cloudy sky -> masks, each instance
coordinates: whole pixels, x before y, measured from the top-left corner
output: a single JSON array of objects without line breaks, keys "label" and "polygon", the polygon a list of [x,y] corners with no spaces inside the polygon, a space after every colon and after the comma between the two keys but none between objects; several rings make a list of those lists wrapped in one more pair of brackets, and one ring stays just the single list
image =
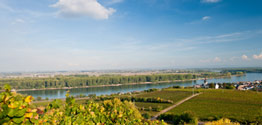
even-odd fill
[{"label": "cloudy sky", "polygon": [[61,70],[81,70],[100,69],[167,68],[187,68],[210,67],[239,67],[262,66],[262,0],[153,0],[0,0],[0,72],[17,71],[38,71]]}]

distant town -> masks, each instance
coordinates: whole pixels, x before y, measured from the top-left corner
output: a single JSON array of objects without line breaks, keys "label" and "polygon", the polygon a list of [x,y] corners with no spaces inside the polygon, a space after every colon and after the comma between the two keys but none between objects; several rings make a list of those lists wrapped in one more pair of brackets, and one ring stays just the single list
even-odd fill
[{"label": "distant town", "polygon": [[44,78],[53,77],[61,75],[63,76],[76,75],[87,75],[92,76],[109,75],[107,74],[114,75],[120,75],[124,76],[137,75],[148,75],[152,74],[171,73],[197,73],[216,72],[220,72],[222,73],[229,72],[233,74],[238,73],[236,72],[253,73],[262,73],[262,68],[260,67],[253,67],[251,68],[202,68],[182,69],[177,69],[173,68],[165,69],[141,69],[113,70],[89,70],[69,71],[42,71],[36,72],[38,71],[32,72],[0,72],[0,78],[24,78],[28,77],[32,78],[33,77],[40,78]]},{"label": "distant town", "polygon": [[36,77],[37,78],[45,78],[58,76],[60,75],[64,76],[75,75],[82,75],[97,76],[110,74],[111,75],[120,75],[124,76],[137,75],[148,75],[152,74],[169,73],[186,73],[205,72],[211,72],[211,70],[209,69],[139,69],[135,70],[136,69],[132,70],[91,70],[73,71],[55,71],[37,72],[0,72],[0,78],[24,78],[28,77],[32,78]]},{"label": "distant town", "polygon": [[199,84],[193,86],[196,88],[204,88],[208,89],[206,88],[222,89],[228,89],[245,90],[251,90],[262,91],[262,80],[256,80],[252,82],[250,81],[242,81],[234,83],[208,83],[207,79],[205,79],[203,84],[199,85]]}]

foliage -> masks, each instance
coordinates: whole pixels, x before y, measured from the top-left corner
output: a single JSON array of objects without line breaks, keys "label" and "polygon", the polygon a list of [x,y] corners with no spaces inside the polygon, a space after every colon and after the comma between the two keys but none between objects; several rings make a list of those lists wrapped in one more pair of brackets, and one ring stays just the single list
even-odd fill
[{"label": "foliage", "polygon": [[221,86],[225,89],[234,89],[234,87],[235,89],[234,84],[230,83],[224,83],[222,84],[218,84]]},{"label": "foliage", "polygon": [[178,89],[183,87],[180,86],[173,86],[173,88],[177,88]]},{"label": "foliage", "polygon": [[143,113],[142,116],[146,119],[152,118],[150,117],[152,116],[148,113]]},{"label": "foliage", "polygon": [[[192,95],[192,89],[189,91],[186,90],[188,89],[162,89],[164,90],[151,92],[145,93],[141,93],[133,96],[137,98],[156,98],[158,97],[165,100],[169,100],[173,101],[173,104],[171,103],[160,103],[142,102],[135,102],[135,104],[142,113],[149,113],[150,115],[154,115],[159,111],[168,107],[181,100]],[[150,109],[149,107],[151,107],[151,111]]]},{"label": "foliage", "polygon": [[35,122],[39,117],[39,115],[35,112],[38,110],[29,108],[29,106],[34,97],[30,96],[24,97],[23,96],[14,92],[10,92],[11,88],[9,85],[5,85],[4,87],[6,91],[7,92],[2,92],[0,95],[0,124],[30,124],[35,123]]},{"label": "foliage", "polygon": [[208,84],[209,86],[209,88],[215,88],[215,84],[213,83]]},{"label": "foliage", "polygon": [[236,87],[228,85],[224,88],[227,89],[234,89]]},{"label": "foliage", "polygon": [[[143,107],[141,108],[137,108],[140,109],[141,111],[154,111],[158,112],[162,110],[164,108],[161,106],[153,107],[149,106],[148,108]],[[149,112],[147,112],[147,113],[148,113]]]},{"label": "foliage", "polygon": [[159,119],[167,121],[171,121],[174,125],[183,124],[189,123],[192,124],[198,124],[198,120],[196,116],[195,117],[194,113],[190,112],[185,112],[179,115],[171,114],[164,114],[160,115],[158,119]]},{"label": "foliage", "polygon": [[83,75],[79,76],[75,75],[71,76],[58,76],[47,78],[18,78],[0,79],[0,86],[2,86],[7,83],[15,87],[13,88],[16,89],[37,89],[54,88],[75,87],[82,87],[89,86],[102,85],[123,84],[133,83],[152,82],[166,81],[185,80],[189,80],[204,77],[216,77],[225,76],[225,74],[215,73],[206,73],[204,74],[197,74],[199,75],[193,74],[164,74],[142,75],[129,76],[113,75],[109,75],[93,76]]},{"label": "foliage", "polygon": [[262,68],[261,68],[255,67],[257,68],[237,68],[229,69],[225,69],[221,71],[223,73],[227,72],[231,72],[233,74],[240,74],[244,73],[242,74],[247,73],[262,73]]},{"label": "foliage", "polygon": [[189,110],[195,113],[197,117],[201,120],[206,121],[223,117],[245,124],[250,123],[256,123],[259,115],[260,110],[258,110],[262,108],[262,93],[259,93],[251,91],[246,91],[228,90],[224,89],[216,90],[211,89],[209,90],[201,89],[202,93],[201,95],[195,97],[190,100],[187,101],[173,109],[168,112],[169,113],[182,114],[185,110]]},{"label": "foliage", "polygon": [[91,98],[96,98],[96,94],[89,94],[88,97]]},{"label": "foliage", "polygon": [[217,121],[214,121],[205,123],[205,125],[224,125],[222,124],[231,125],[241,125],[239,123],[235,122],[231,122],[231,120],[224,118]]},{"label": "foliage", "polygon": [[75,98],[85,98],[87,96],[83,94],[79,94],[81,95],[76,95]]},{"label": "foliage", "polygon": [[43,100],[42,99],[42,97],[38,96],[36,100],[39,101]]},{"label": "foliage", "polygon": [[260,109],[260,113],[259,114],[256,118],[256,124],[260,124],[258,125],[262,124],[262,106]]},{"label": "foliage", "polygon": [[7,86],[5,92],[0,93],[0,112],[1,110],[0,119],[1,124],[67,124],[65,125],[73,124],[79,124],[83,125],[88,124],[106,124],[110,125],[121,124],[165,124],[164,122],[156,121],[152,121],[144,119],[139,112],[132,103],[127,101],[121,102],[119,99],[107,100],[101,103],[97,103],[91,102],[85,105],[75,103],[74,97],[69,95],[69,91],[66,95],[66,103],[62,105],[62,101],[58,99],[53,100],[43,111],[39,109],[33,109],[29,108],[30,103],[32,100],[32,96],[23,97],[23,96],[15,93],[11,93],[9,88]]},{"label": "foliage", "polygon": [[152,89],[144,90],[144,92],[150,92],[159,91],[159,89],[153,88]]},{"label": "foliage", "polygon": [[[126,101],[139,102],[144,102],[159,103],[171,103],[172,105],[173,101],[171,100],[166,100],[159,97],[148,98],[138,97],[120,97],[118,98],[122,101]],[[113,99],[115,97],[109,96],[105,96],[107,97],[102,96],[98,98],[97,97],[96,101],[101,101]]]}]

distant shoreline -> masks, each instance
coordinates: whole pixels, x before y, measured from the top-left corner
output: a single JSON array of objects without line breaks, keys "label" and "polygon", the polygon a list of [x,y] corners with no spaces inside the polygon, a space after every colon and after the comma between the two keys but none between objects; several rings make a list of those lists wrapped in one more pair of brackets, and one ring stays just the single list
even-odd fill
[{"label": "distant shoreline", "polygon": [[[16,92],[23,91],[31,91],[46,90],[63,90],[67,89],[71,90],[69,89],[82,88],[86,88],[101,87],[119,86],[128,85],[146,84],[152,84],[165,83],[178,82],[187,81],[202,80],[206,78],[197,78],[199,79],[195,79],[179,80],[165,81],[151,82],[147,82],[133,83],[121,84],[117,84],[101,85],[88,86],[76,87],[71,87],[55,88],[48,88],[32,89],[17,89]],[[221,76],[217,77],[207,78],[208,79],[220,78],[224,78],[228,76]],[[2,92],[5,90],[0,90],[0,92]],[[231,76],[235,76],[237,75],[233,75]]]},{"label": "distant shoreline", "polygon": [[[166,81],[151,82],[147,82],[133,83],[121,84],[117,84],[101,85],[88,86],[78,87],[71,87],[55,88],[50,88],[34,89],[20,89],[16,90],[17,92],[22,91],[30,91],[45,90],[60,90],[58,89],[62,90],[67,89],[84,88],[89,88],[100,87],[104,87],[117,86],[130,85],[145,84],[151,84],[166,83],[177,82],[186,81],[201,80],[202,78],[200,79],[194,79],[182,80]],[[3,91],[2,89],[1,91]]]}]

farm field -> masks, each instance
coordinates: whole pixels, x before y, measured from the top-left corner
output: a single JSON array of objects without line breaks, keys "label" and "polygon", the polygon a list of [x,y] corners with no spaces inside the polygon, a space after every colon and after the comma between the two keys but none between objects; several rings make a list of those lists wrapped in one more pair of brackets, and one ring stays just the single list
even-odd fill
[{"label": "farm field", "polygon": [[[167,113],[181,114],[186,111],[190,111],[194,113],[202,121],[212,120],[218,117],[225,117],[242,123],[247,122],[251,122],[255,121],[258,116],[262,114],[262,93],[258,93],[253,91],[242,91],[221,89],[217,90],[211,89],[198,89],[194,91],[204,93],[192,99],[187,101],[173,109]],[[147,113],[152,116],[158,113],[158,111],[152,110],[160,107],[162,110],[168,107],[173,105],[183,99],[191,95],[192,95],[192,89],[177,89],[170,88],[166,89],[161,90],[163,91],[143,92],[138,94],[126,95],[115,95],[112,97],[119,98],[127,97],[146,98],[156,98],[158,97],[162,99],[171,100],[174,102],[173,104],[169,103],[162,103],[140,102],[133,102],[142,114]],[[42,102],[33,104],[37,107],[43,105],[47,105],[49,102]],[[81,100],[77,100],[76,102],[82,104],[87,102],[86,98]]]},{"label": "farm field", "polygon": [[[161,91],[147,92],[143,92],[138,94],[126,95],[114,95],[113,97],[117,98],[130,97],[147,98],[156,98],[158,97],[162,99],[171,100],[174,102],[173,104],[169,103],[160,103],[142,102],[132,102],[135,104],[142,114],[143,113],[149,113],[150,115],[154,115],[158,112],[156,111],[154,111],[140,110],[142,108],[146,108],[147,110],[150,106],[152,108],[156,108],[160,107],[163,109],[164,109],[187,97],[193,94],[191,89],[164,89]],[[46,106],[50,103],[50,99],[49,101],[45,101],[37,102],[33,103],[32,107],[45,106]],[[82,104],[87,103],[85,102],[89,99],[82,99],[78,100],[77,98],[76,103]],[[64,103],[64,99],[62,102]]]},{"label": "farm field", "polygon": [[[159,91],[144,93],[138,94],[134,96],[136,97],[151,98],[155,98],[159,97],[163,99],[170,100],[171,100],[175,103],[172,104],[168,103],[158,103],[140,102],[135,102],[135,105],[139,108],[143,108],[141,107],[147,108],[151,107],[152,108],[162,107],[160,108],[164,109],[172,105],[173,105],[183,99],[191,95],[192,95],[192,91],[189,91],[185,89],[165,89],[161,91]],[[142,111],[140,110],[141,113],[149,113],[150,115],[154,115],[158,113],[157,111]]]},{"label": "farm field", "polygon": [[[31,108],[36,108],[40,106],[46,107],[48,104],[52,102],[52,100],[45,100],[47,101],[33,102],[31,106],[30,104]],[[76,103],[81,104],[85,104],[87,100],[85,99],[76,99]],[[62,100],[62,104],[65,104],[65,100]]]},{"label": "farm field", "polygon": [[253,91],[248,91],[226,90],[212,90],[208,89],[210,90],[200,90],[204,93],[188,101],[169,111],[168,113],[180,114],[186,111],[190,111],[196,114],[196,116],[200,118],[200,120],[211,120],[215,117],[224,117],[244,123],[247,122],[251,122],[255,121],[257,116],[261,115],[262,111],[262,93],[258,93]]}]

